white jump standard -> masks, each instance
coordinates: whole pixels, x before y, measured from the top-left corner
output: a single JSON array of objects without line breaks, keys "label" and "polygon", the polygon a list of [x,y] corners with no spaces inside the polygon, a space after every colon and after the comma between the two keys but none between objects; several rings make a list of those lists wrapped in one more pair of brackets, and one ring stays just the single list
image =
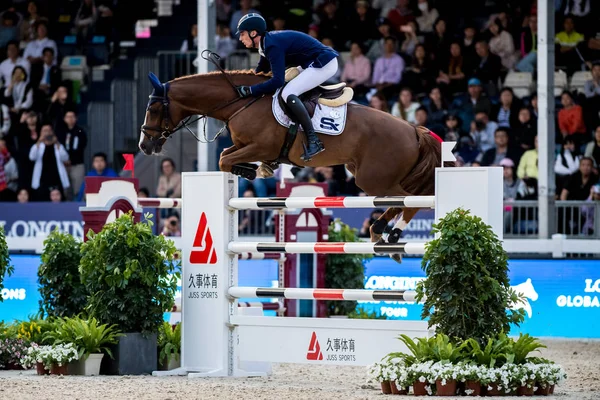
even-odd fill
[{"label": "white jump standard", "polygon": [[[389,352],[406,350],[397,337],[403,333],[411,337],[426,337],[430,334],[424,321],[272,317],[262,316],[263,307],[239,307],[239,298],[244,301],[267,296],[298,299],[414,301],[414,292],[332,289],[262,288],[238,287],[238,253],[370,253],[385,254],[392,253],[423,254],[424,243],[375,244],[371,243],[238,243],[238,209],[296,207],[370,207],[397,206],[427,208],[435,206],[436,220],[458,207],[465,207],[489,224],[502,240],[502,168],[437,168],[436,173],[436,195],[433,200],[426,196],[417,200],[413,198],[337,198],[237,199],[237,177],[220,172],[182,173],[182,263],[182,303],[182,339],[181,368],[164,372],[156,371],[154,375],[223,376],[261,376],[269,373],[271,362],[365,366],[379,360]],[[345,343],[340,348],[331,343]]]}]

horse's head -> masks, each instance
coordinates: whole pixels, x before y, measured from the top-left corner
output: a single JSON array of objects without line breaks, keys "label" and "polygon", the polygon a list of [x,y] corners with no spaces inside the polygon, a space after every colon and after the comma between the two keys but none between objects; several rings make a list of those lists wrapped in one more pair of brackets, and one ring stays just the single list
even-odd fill
[{"label": "horse's head", "polygon": [[168,95],[169,87],[169,83],[161,83],[159,79],[151,72],[148,76],[154,90],[151,94],[147,105],[144,123],[141,128],[139,147],[146,155],[150,155],[161,152],[162,147],[171,134],[174,132],[175,128],[180,121],[176,121],[172,118],[174,114],[169,110],[170,100]]}]

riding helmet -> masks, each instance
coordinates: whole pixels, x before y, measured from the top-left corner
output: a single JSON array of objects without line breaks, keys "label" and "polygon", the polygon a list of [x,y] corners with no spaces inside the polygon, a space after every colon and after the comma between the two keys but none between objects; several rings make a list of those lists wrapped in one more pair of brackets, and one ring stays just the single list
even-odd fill
[{"label": "riding helmet", "polygon": [[241,18],[238,24],[237,29],[236,35],[239,35],[241,31],[245,31],[250,32],[254,30],[260,35],[264,35],[267,29],[267,25],[265,20],[260,14],[256,13],[248,13]]}]

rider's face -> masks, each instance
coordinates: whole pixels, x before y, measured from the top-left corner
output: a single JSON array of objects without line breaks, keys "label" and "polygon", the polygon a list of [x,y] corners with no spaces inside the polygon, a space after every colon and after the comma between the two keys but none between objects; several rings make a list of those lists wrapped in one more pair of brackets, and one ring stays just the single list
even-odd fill
[{"label": "rider's face", "polygon": [[251,39],[248,31],[241,31],[240,33],[239,40],[244,44],[246,48],[252,48],[253,46],[253,40]]}]

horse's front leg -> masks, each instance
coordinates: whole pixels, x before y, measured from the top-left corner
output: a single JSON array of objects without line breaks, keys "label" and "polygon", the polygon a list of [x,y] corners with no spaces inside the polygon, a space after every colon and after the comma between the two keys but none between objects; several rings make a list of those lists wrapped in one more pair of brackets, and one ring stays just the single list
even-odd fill
[{"label": "horse's front leg", "polygon": [[264,154],[259,153],[259,147],[256,145],[248,145],[220,157],[219,165],[220,171],[229,172],[241,176],[249,180],[252,180],[256,178],[256,172],[257,166],[251,163],[259,160],[264,157]]},{"label": "horse's front leg", "polygon": [[[233,146],[226,148],[221,152],[220,157],[221,158],[238,150],[238,149],[234,144]],[[228,172],[227,170],[226,172]]]}]

